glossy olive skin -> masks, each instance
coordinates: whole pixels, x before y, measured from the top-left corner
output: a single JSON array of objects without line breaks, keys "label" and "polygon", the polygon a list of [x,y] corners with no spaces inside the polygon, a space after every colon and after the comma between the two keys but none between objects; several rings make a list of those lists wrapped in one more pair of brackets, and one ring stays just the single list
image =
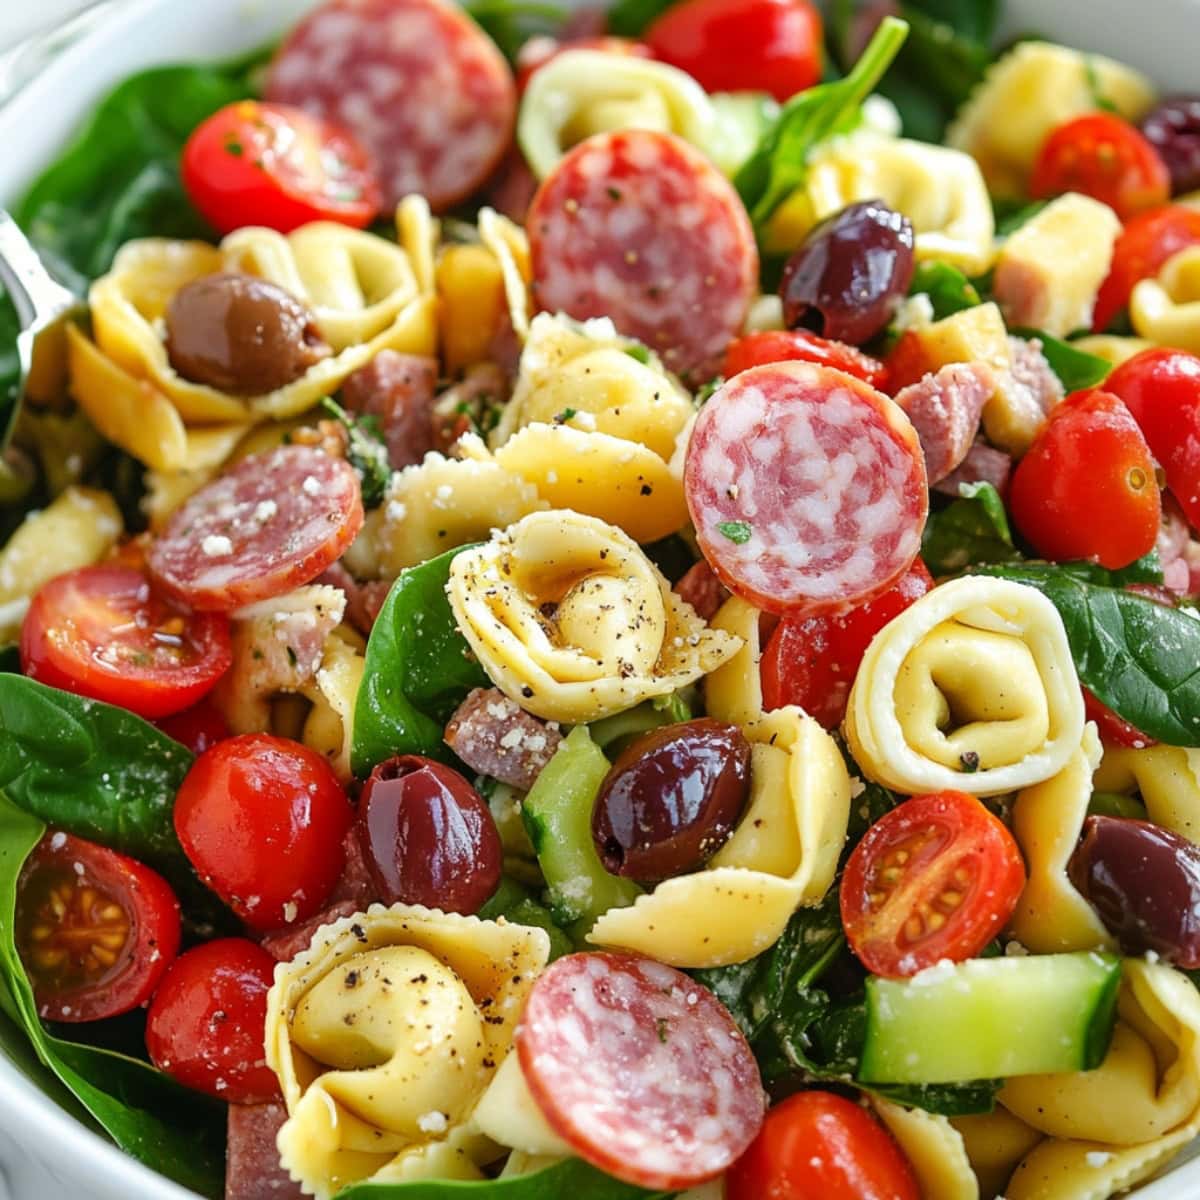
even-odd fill
[{"label": "glossy olive skin", "polygon": [[266,394],[297,379],[332,351],[319,335],[313,314],[287,291],[266,280],[245,274],[225,273],[201,277],[182,287],[171,300],[166,315],[166,345],[171,365],[184,378],[237,396]]},{"label": "glossy olive skin", "polygon": [[395,757],[378,765],[367,780],[358,803],[357,828],[367,867],[383,902],[416,904],[471,916],[491,897],[499,884],[502,870],[502,847],[496,824],[484,800],[462,776],[443,764],[419,755]]},{"label": "glossy olive skin", "polygon": [[1069,877],[1076,888],[1087,899],[1126,954],[1139,955],[1151,950],[1185,970],[1200,967],[1200,847],[1179,835],[1146,821],[1093,815],[1086,820],[1081,840],[1069,861]]},{"label": "glossy olive skin", "polygon": [[1172,96],[1161,102],[1142,122],[1141,127],[1143,133],[1159,153],[1166,165],[1170,176],[1172,195],[1179,195],[1200,188],[1200,94]]},{"label": "glossy olive skin", "polygon": [[899,301],[907,292],[914,270],[914,231],[908,219],[875,199],[850,205],[815,226],[786,263],[779,288],[787,328],[806,328],[824,337],[858,345],[867,341],[886,327]]},{"label": "glossy olive skin", "polygon": [[610,873],[654,883],[698,868],[720,848],[731,834],[745,806],[749,784],[750,746],[737,727],[706,718],[659,728],[642,736],[620,754],[601,786],[592,817],[592,835],[602,863]]}]

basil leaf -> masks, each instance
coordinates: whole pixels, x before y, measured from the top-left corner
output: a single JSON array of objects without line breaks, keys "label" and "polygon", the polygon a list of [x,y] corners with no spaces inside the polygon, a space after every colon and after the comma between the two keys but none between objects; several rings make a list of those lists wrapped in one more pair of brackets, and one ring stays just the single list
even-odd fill
[{"label": "basil leaf", "polygon": [[1102,382],[1112,370],[1112,365],[1108,360],[1081,350],[1069,343],[1040,331],[1026,328],[1017,328],[1009,331],[1015,336],[1028,340],[1037,339],[1041,344],[1041,352],[1068,393],[1092,387]]},{"label": "basil leaf", "polygon": [[935,320],[941,320],[963,310],[981,304],[979,293],[966,275],[951,264],[937,260],[927,260],[917,265],[909,289],[909,295],[927,294],[931,301]]},{"label": "basil leaf", "polygon": [[934,577],[952,574],[977,563],[994,563],[1018,559],[1022,556],[1015,548],[1003,502],[994,486],[985,482],[960,485],[960,497],[939,511],[930,513],[922,537],[921,557]]},{"label": "basil leaf", "polygon": [[454,760],[442,740],[445,723],[472,688],[488,686],[488,680],[455,623],[445,592],[451,561],[463,548],[451,550],[418,566],[403,570],[393,585],[371,631],[355,711],[351,756],[354,773],[363,777],[380,762],[395,755],[419,754],[449,762]]},{"label": "basil leaf", "polygon": [[1124,589],[1091,583],[1082,578],[1078,566],[1065,567],[1043,564],[975,567],[974,572],[1011,579],[1038,589],[1052,601],[1062,618],[1080,681],[1104,704],[1147,735],[1170,745],[1200,748],[1200,621],[1183,609],[1170,608]]},{"label": "basil leaf", "polygon": [[7,991],[5,1011],[26,1036],[40,1060],[77,1099],[120,1148],[142,1162],[184,1186],[215,1199],[223,1194],[225,1105],[185,1088],[147,1063],[127,1056],[49,1035],[38,1020],[33,993],[16,950],[14,930],[17,883],[23,863],[44,832],[45,824],[0,793],[0,976]]}]

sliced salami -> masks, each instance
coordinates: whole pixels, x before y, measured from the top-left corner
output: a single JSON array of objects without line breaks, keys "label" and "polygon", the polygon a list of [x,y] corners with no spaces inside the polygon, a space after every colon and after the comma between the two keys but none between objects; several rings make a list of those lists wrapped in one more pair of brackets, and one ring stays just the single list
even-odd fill
[{"label": "sliced salami", "polygon": [[653,1189],[684,1189],[720,1175],[747,1148],[762,1124],[766,1101],[754,1055],[729,1013],[708,990],[674,968],[637,955],[596,953],[570,955],[555,962],[535,983],[516,1033],[516,1045],[525,1081],[549,1124],[585,1160],[626,1182]]},{"label": "sliced salami", "polygon": [[266,87],[266,99],[295,105],[350,129],[371,153],[389,205],[412,193],[424,194],[433,209],[441,211],[466,198],[486,181],[511,143],[517,102],[512,72],[495,45],[456,5],[443,0],[327,0],[292,31],[272,60]]},{"label": "sliced salami", "polygon": [[731,379],[711,397],[698,416],[685,458],[685,492],[701,550],[725,585],[758,607],[772,612],[835,613],[861,604],[891,587],[910,566],[918,552],[928,508],[924,459],[915,430],[897,404],[859,379],[832,368],[799,362],[783,362],[752,368]]},{"label": "sliced salami", "polygon": [[610,316],[620,332],[639,339],[661,354],[667,367],[697,379],[713,374],[729,341],[740,331],[758,286],[759,261],[753,231],[744,207],[730,183],[712,163],[680,138],[657,131],[627,129],[590,137],[570,151],[547,176],[530,205],[527,224],[532,259],[534,300],[541,310],[562,311],[577,319]]},{"label": "sliced salami", "polygon": [[360,530],[364,517],[358,478],[350,464],[311,446],[295,445],[248,457],[195,493],[175,512],[163,533],[152,544],[147,557],[148,572],[162,591],[196,610],[229,612],[248,604],[279,596],[316,578],[343,553]]},{"label": "sliced salami", "polygon": [[281,1165],[275,1140],[288,1115],[282,1099],[255,1104],[232,1104],[228,1106],[225,1200],[303,1200],[303,1192],[299,1184],[293,1182]]}]

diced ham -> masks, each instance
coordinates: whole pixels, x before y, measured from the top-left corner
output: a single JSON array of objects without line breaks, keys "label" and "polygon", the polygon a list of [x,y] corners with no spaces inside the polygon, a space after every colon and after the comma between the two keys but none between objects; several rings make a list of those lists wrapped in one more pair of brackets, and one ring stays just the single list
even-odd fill
[{"label": "diced ham", "polygon": [[690,568],[673,586],[673,590],[706,621],[711,620],[728,597],[729,593],[706,560],[701,559]]},{"label": "diced ham", "polygon": [[255,1104],[232,1104],[228,1106],[225,1200],[303,1200],[303,1191],[281,1167],[276,1142],[277,1134],[288,1116],[286,1108],[281,1100]]},{"label": "diced ham", "polygon": [[1008,341],[1011,359],[1010,374],[1019,386],[1025,389],[1045,415],[1064,397],[1064,388],[1042,351],[1042,343],[1038,338],[1028,339],[1009,336]]},{"label": "diced ham", "polygon": [[433,446],[431,422],[437,378],[437,361],[432,358],[383,349],[364,366],[353,373],[343,383],[341,393],[345,407],[353,413],[378,417],[387,446],[390,465],[397,470],[418,463]]},{"label": "diced ham", "polygon": [[956,497],[960,496],[959,485],[986,482],[992,484],[1002,496],[1006,493],[1012,470],[1012,459],[1010,455],[977,440],[968,451],[961,464],[934,487],[935,491]]},{"label": "diced ham", "polygon": [[984,363],[957,363],[944,366],[897,393],[894,400],[905,411],[917,432],[925,458],[928,481],[932,485],[943,479],[962,463],[974,441],[984,406],[994,393],[996,382],[991,369]]},{"label": "diced ham", "polygon": [[528,790],[557,749],[563,737],[556,723],[547,723],[527,713],[497,689],[477,688],[470,693],[452,716],[445,730],[445,742],[471,769],[522,790]]}]

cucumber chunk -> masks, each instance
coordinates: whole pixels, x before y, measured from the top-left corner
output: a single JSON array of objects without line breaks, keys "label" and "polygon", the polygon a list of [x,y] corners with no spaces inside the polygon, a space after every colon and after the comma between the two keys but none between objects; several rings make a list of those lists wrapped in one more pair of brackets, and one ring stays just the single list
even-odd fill
[{"label": "cucumber chunk", "polygon": [[1122,965],[1117,957],[1099,951],[1038,956],[977,959],[958,964],[943,962],[907,980],[867,979],[867,1030],[859,1071],[859,1080],[869,1083],[944,1083],[1093,1069],[1105,1057],[1112,1032]]}]

